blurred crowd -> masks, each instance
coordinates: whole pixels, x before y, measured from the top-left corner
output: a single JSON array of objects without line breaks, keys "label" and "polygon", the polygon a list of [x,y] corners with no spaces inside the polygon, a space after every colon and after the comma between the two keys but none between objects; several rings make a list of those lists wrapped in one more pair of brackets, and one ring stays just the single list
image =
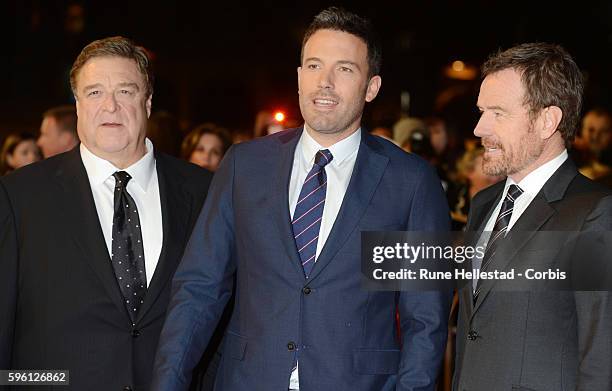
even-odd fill
[{"label": "blurred crowd", "polygon": [[[435,167],[445,189],[451,212],[454,230],[461,230],[466,224],[471,198],[478,192],[502,179],[486,175],[482,170],[482,158],[484,150],[476,138],[461,139],[455,131],[449,127],[444,119],[437,117],[419,118],[404,116],[389,127],[380,126],[371,128],[371,133],[395,143],[407,152],[419,155]],[[176,156],[214,172],[230,145],[302,125],[296,121],[284,118],[284,114],[261,111],[257,114],[252,131],[231,130],[211,122],[199,124],[186,133],[182,131],[178,120],[170,113],[161,111],[153,114],[149,120],[147,134],[157,150]],[[76,130],[77,116],[74,106],[67,105],[52,108],[43,113],[39,130],[28,133],[9,133],[3,140],[0,156],[0,175],[5,175],[28,164],[73,149],[79,142]],[[606,109],[597,107],[586,112],[582,120],[582,125],[569,151],[579,167],[582,174],[593,180],[612,186],[612,113]]]}]

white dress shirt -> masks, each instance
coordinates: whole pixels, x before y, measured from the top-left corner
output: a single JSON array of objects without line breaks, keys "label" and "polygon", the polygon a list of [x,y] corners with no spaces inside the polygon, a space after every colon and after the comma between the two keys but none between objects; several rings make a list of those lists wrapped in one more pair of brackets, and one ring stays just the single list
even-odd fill
[{"label": "white dress shirt", "polygon": [[[526,176],[518,183],[509,177],[506,180],[502,196],[486,224],[477,246],[486,246],[498,215],[510,185],[514,184],[519,186],[524,191],[515,201],[510,221],[507,230],[510,231],[513,226],[540,191],[544,185],[565,161],[569,157],[566,149],[561,154],[537,168]],[[473,264],[480,265],[483,259],[478,259]],[[473,289],[476,290],[477,279],[473,280]]]},{"label": "white dress shirt", "polygon": [[[326,197],[317,244],[315,263],[331,231],[343,201],[354,167],[361,140],[361,128],[348,137],[327,148],[320,145],[311,137],[305,126],[295,151],[288,196],[290,213],[292,219],[304,181],[313,166],[316,153],[320,150],[328,149],[333,157],[332,161],[325,166],[327,181]],[[299,390],[299,371],[297,367],[291,374],[289,389],[294,390]]]},{"label": "white dress shirt", "polygon": [[126,171],[132,177],[127,186],[127,190],[135,202],[138,209],[143,240],[145,259],[145,269],[148,287],[155,271],[162,248],[163,234],[161,205],[158,180],[152,142],[146,138],[146,153],[139,161],[124,169],[119,169],[109,162],[95,155],[81,143],[80,148],[81,157],[87,173],[100,223],[109,254],[112,257],[112,230],[114,210],[114,195],[115,179],[112,174],[118,171]]}]

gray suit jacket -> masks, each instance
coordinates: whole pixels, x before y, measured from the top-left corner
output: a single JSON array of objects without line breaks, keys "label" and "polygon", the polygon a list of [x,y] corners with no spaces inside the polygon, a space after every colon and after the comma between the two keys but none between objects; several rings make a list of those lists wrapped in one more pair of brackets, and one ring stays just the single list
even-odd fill
[{"label": "gray suit jacket", "polygon": [[[612,390],[612,292],[553,290],[506,290],[503,281],[486,280],[477,301],[473,303],[472,285],[468,284],[459,291],[460,305],[457,332],[457,351],[453,390],[460,391],[531,390],[545,391],[576,390]],[[579,174],[573,162],[568,159],[553,175],[517,221],[492,260],[492,270],[524,270],[530,267],[555,270],[571,250],[571,239],[590,231],[607,236],[612,228],[612,193]],[[503,192],[504,182],[501,182],[475,195],[466,230],[481,232]],[[556,242],[547,241],[540,231],[555,231]],[[604,243],[604,250],[610,250],[610,244]]]}]

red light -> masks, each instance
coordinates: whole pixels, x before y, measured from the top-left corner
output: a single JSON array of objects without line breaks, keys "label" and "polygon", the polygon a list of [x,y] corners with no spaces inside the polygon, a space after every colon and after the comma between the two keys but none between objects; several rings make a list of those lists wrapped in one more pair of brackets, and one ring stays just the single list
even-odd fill
[{"label": "red light", "polygon": [[279,111],[277,112],[275,112],[274,117],[275,121],[279,122],[283,122],[285,119],[285,114],[283,112]]}]

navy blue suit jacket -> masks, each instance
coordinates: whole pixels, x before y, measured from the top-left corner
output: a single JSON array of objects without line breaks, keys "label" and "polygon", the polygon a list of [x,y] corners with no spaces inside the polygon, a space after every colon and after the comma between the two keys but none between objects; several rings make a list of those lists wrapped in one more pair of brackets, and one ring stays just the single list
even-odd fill
[{"label": "navy blue suit jacket", "polygon": [[[387,141],[364,131],[352,176],[336,221],[307,282],[300,262],[290,224],[288,189],[295,151],[302,129],[295,129],[234,146],[228,153],[215,176],[205,204],[173,282],[173,293],[156,358],[153,390],[186,390],[192,370],[198,361],[232,292],[233,278],[236,272],[236,303],[223,343],[223,356],[216,382],[216,390],[287,390],[295,355],[294,345],[299,349],[300,390],[433,390],[446,340],[450,292],[374,292],[361,289],[360,231],[387,230],[443,231],[449,229],[449,213],[439,180],[431,167],[417,156],[406,153]],[[401,345],[397,338],[396,309],[400,312]]]}]

